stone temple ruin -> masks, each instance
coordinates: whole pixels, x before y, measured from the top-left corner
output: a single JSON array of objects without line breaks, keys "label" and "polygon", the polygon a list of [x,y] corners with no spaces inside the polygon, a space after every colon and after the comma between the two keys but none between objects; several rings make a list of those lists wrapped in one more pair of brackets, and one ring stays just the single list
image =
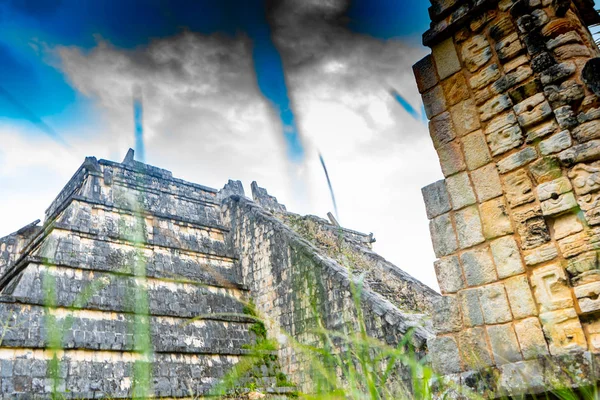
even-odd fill
[{"label": "stone temple ruin", "polygon": [[[220,191],[177,179],[168,171],[135,161],[131,150],[121,164],[88,157],[47,210],[43,224],[33,223],[0,240],[0,394],[2,398],[47,398],[55,390],[67,398],[136,397],[137,371],[147,367],[151,395],[167,399],[208,394],[234,367],[250,357],[248,346],[266,337],[278,339],[278,346],[264,363],[253,367],[250,384],[285,399],[292,383],[309,392],[308,358],[291,343],[316,344],[314,312],[319,315],[324,328],[334,331],[357,329],[357,314],[351,290],[357,273],[365,277],[360,304],[368,335],[394,347],[408,336],[419,358],[423,356],[444,379],[492,398],[549,392],[558,387],[585,388],[600,379],[600,53],[587,27],[600,22],[591,0],[431,0],[431,29],[423,36],[432,53],[413,67],[429,120],[429,128],[445,179],[423,188],[441,296],[371,251],[372,236],[340,227],[336,222],[292,213],[254,182],[250,200],[239,181],[229,181]],[[256,314],[264,318],[264,329],[257,329]],[[399,380],[412,379],[400,373]]]},{"label": "stone temple ruin", "polygon": [[600,235],[600,52],[587,27],[600,21],[592,0],[527,0],[475,1],[431,0],[432,28],[423,35],[424,42],[433,52],[415,65],[414,70],[430,123],[429,129],[445,178],[423,189],[435,252],[438,258],[435,267],[443,296],[433,321],[437,337],[427,342],[433,366],[455,382],[487,392],[488,396],[547,391],[559,384],[579,388],[596,382],[600,375],[600,268],[598,261]]}]

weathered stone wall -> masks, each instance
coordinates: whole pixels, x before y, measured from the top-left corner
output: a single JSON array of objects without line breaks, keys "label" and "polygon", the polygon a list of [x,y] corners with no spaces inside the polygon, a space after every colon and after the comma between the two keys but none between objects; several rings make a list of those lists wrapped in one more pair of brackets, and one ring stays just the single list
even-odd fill
[{"label": "weathered stone wall", "polygon": [[[445,375],[495,365],[501,372],[500,389],[542,390],[550,367],[541,357],[599,350],[600,273],[598,268],[600,189],[596,178],[600,156],[600,103],[593,85],[599,78],[592,73],[599,51],[586,26],[599,20],[590,1],[511,0],[470,2],[432,0],[432,27],[424,36],[425,43],[432,47],[432,54],[415,65],[414,70],[430,121],[429,128],[445,179],[423,188],[433,245],[438,258],[435,267],[443,297],[434,325],[439,335],[429,343],[434,366]],[[510,381],[519,372],[531,377],[531,382]],[[580,368],[586,372],[592,358]],[[584,371],[577,378],[589,378]]]},{"label": "weathered stone wall", "polygon": [[[303,344],[321,345],[315,332],[317,317],[321,320],[325,329],[346,332],[358,329],[356,308],[352,296],[351,282],[357,282],[349,267],[341,264],[324,254],[313,244],[301,236],[264,208],[242,196],[233,196],[223,202],[224,219],[232,226],[233,242],[239,255],[244,284],[248,286],[257,309],[266,319],[269,335],[280,340],[280,331]],[[415,329],[412,339],[418,354],[422,354],[426,340],[430,335],[426,315],[402,312],[388,300],[366,286],[361,293],[361,308],[369,335],[395,347],[411,327]],[[309,373],[310,363],[308,358],[294,347],[291,341],[283,341],[279,350],[279,357],[283,370],[304,389],[310,389]],[[278,206],[277,210],[282,211],[286,209]]]}]

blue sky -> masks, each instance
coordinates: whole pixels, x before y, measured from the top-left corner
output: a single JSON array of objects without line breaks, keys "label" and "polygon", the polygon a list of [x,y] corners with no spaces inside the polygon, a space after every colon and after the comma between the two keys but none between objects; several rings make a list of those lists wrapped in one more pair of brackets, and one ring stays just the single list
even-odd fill
[{"label": "blue sky", "polygon": [[[95,111],[92,103],[74,89],[59,67],[59,61],[46,49],[57,45],[74,46],[88,50],[96,46],[98,36],[120,48],[129,49],[146,45],[153,40],[173,35],[185,29],[206,34],[221,32],[231,36],[243,31],[254,40],[254,58],[259,85],[266,97],[271,99],[285,124],[295,130],[295,123],[287,95],[280,57],[270,37],[270,29],[266,19],[265,2],[258,0],[211,0],[189,1],[141,0],[6,0],[0,3],[0,23],[2,27],[0,41],[0,85],[30,113],[0,97],[0,121],[25,124],[31,113],[38,116],[59,132],[70,126],[94,121]],[[414,41],[428,27],[427,2],[422,0],[354,0],[347,11],[347,25],[352,31],[386,40],[401,37]],[[292,147],[298,147],[299,143],[292,143]],[[291,148],[296,153],[300,150]]]}]

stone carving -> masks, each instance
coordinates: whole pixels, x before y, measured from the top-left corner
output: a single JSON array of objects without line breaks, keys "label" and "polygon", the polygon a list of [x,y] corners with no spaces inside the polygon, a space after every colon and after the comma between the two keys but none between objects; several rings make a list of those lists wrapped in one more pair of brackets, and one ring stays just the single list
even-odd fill
[{"label": "stone carving", "polygon": [[507,198],[509,203],[512,208],[532,201],[536,198],[533,193],[531,181],[527,173],[524,169],[521,169],[503,176]]},{"label": "stone carving", "polygon": [[584,333],[580,322],[574,309],[570,308],[567,309],[541,314],[540,317],[546,336],[550,338],[550,343],[549,348],[551,354],[556,355],[564,354],[576,350],[586,350],[587,346]]},{"label": "stone carving", "polygon": [[553,311],[573,306],[573,300],[569,289],[567,285],[567,278],[561,266],[557,264],[552,264],[545,267],[542,267],[533,271],[531,277],[531,282],[534,289],[534,294],[537,302],[540,307],[541,312]]},{"label": "stone carving", "polygon": [[492,53],[489,44],[483,35],[477,35],[463,43],[461,52],[462,58],[467,68],[471,73],[477,70],[491,59]]}]

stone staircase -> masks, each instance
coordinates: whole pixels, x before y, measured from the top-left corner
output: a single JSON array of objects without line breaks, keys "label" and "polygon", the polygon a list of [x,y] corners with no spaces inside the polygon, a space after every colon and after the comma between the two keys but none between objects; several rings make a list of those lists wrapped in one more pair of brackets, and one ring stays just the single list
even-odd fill
[{"label": "stone staircase", "polygon": [[[0,271],[0,322],[0,393],[3,398],[47,398],[54,391],[68,398],[128,398],[140,393],[158,397],[186,397],[210,394],[212,388],[243,359],[250,357],[250,349],[258,338],[251,328],[257,321],[245,315],[248,291],[243,285],[226,226],[222,226],[218,191],[172,178],[171,172],[134,161],[131,151],[122,164],[88,158],[48,209],[43,227],[12,252],[18,255]],[[293,389],[276,387],[281,373],[274,354],[268,366],[260,359],[241,383],[249,388],[261,387],[274,395],[288,393]],[[237,392],[249,392],[242,386]]]}]

